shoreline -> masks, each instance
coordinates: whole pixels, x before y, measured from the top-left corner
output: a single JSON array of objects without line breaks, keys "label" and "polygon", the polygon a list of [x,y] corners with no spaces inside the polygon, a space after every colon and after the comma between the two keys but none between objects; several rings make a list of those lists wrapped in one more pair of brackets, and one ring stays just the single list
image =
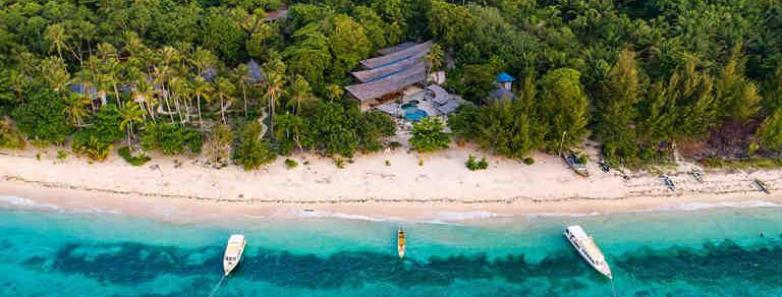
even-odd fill
[{"label": "shoreline", "polygon": [[[504,158],[489,156],[490,169],[474,173],[464,168],[463,160],[469,155],[487,155],[469,147],[449,149],[441,153],[422,156],[400,151],[360,156],[344,169],[338,169],[330,160],[309,155],[297,155],[292,158],[308,163],[292,170],[284,169],[282,157],[261,171],[245,172],[237,168],[213,169],[198,165],[199,160],[176,161],[172,158],[157,157],[145,166],[133,167],[115,156],[103,163],[89,164],[79,159],[57,160],[47,152],[39,161],[29,150],[17,155],[1,154],[0,162],[0,207],[36,210],[61,210],[79,212],[103,212],[179,223],[218,222],[230,217],[250,219],[273,218],[337,217],[376,220],[409,221],[467,221],[498,217],[515,217],[533,215],[587,215],[707,207],[782,206],[782,172],[778,170],[743,172],[707,171],[705,183],[698,183],[681,170],[671,173],[678,186],[676,193],[666,190],[656,175],[640,174],[625,182],[617,173],[604,173],[592,167],[593,177],[579,178],[554,156],[536,155],[536,165],[528,166]],[[763,178],[773,191],[771,195],[758,192],[751,184],[753,178]],[[392,166],[383,166],[384,160],[390,160]],[[417,164],[422,157],[425,165]]]}]

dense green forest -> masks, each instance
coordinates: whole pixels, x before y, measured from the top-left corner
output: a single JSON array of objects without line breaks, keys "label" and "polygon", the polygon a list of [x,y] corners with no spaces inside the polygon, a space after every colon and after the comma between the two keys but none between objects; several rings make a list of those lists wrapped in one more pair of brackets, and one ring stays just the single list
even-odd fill
[{"label": "dense green forest", "polygon": [[[134,154],[155,149],[166,154],[206,153],[215,164],[234,162],[249,170],[298,149],[350,157],[356,152],[381,150],[384,137],[395,134],[391,118],[376,112],[361,113],[342,88],[351,82],[349,72],[379,49],[407,41],[435,40],[440,51],[426,58],[430,68],[443,68],[448,72],[447,89],[476,104],[463,107],[447,121],[457,139],[472,141],[491,152],[522,160],[533,150],[556,151],[561,144],[577,147],[586,136],[600,143],[606,160],[631,166],[668,160],[674,147],[697,159],[747,159],[757,156],[779,159],[782,148],[782,3],[778,0],[500,0],[469,1],[419,0],[337,0],[313,1],[248,0],[139,0],[1,1],[0,18],[0,146],[20,148],[27,142],[37,145],[69,145],[78,153],[102,161],[115,146],[130,146]],[[503,70],[517,77],[514,100],[487,100],[495,75]],[[288,17],[269,21],[266,17],[282,7],[289,9]],[[416,132],[429,131],[433,123],[426,120]]]}]

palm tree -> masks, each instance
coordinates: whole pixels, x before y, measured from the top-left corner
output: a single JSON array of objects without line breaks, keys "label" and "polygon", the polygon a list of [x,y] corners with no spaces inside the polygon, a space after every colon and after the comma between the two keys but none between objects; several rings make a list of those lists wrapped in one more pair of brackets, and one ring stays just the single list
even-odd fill
[{"label": "palm tree", "polygon": [[311,87],[307,81],[300,75],[296,75],[296,76],[293,82],[290,86],[290,97],[287,103],[289,107],[293,109],[294,114],[298,114],[301,108],[301,104],[313,101],[315,98],[312,93]]},{"label": "palm tree", "polygon": [[68,116],[69,120],[76,126],[83,126],[83,119],[88,115],[88,111],[85,107],[91,104],[91,99],[88,97],[81,94],[71,93],[64,97],[66,105],[65,112]]},{"label": "palm tree", "polygon": [[[174,100],[174,104],[178,114],[180,118],[180,122],[185,122],[189,120],[189,106],[188,102],[190,97],[192,94],[192,86],[188,80],[182,77],[174,76],[169,82],[171,93],[171,95]],[[181,100],[182,104],[179,104]],[[180,106],[184,104],[184,107]],[[184,112],[182,111],[184,108]]]},{"label": "palm tree", "polygon": [[140,106],[136,103],[131,101],[127,101],[124,105],[120,106],[120,110],[119,110],[122,119],[119,126],[121,130],[126,130],[127,134],[127,144],[129,148],[132,144],[133,132],[133,123],[143,123],[143,112]]},{"label": "palm tree", "polygon": [[43,78],[54,91],[59,93],[65,90],[71,78],[71,77],[62,58],[55,56],[44,59],[41,63],[40,68]]},{"label": "palm tree", "polygon": [[226,124],[227,122],[225,116],[225,110],[230,107],[230,104],[233,100],[233,96],[236,90],[235,86],[230,80],[220,77],[216,83],[217,87],[215,93],[220,100],[220,110],[223,123]]},{"label": "palm tree", "polygon": [[158,55],[161,61],[154,68],[155,76],[154,74],[156,86],[160,88],[171,122],[174,123],[173,113],[171,112],[171,108],[169,98],[171,94],[167,88],[167,84],[174,72],[174,65],[181,59],[178,51],[171,47],[167,46],[162,48],[158,51]]},{"label": "palm tree", "polygon": [[442,47],[438,44],[434,43],[432,46],[428,54],[425,56],[426,64],[428,72],[433,72],[438,70],[442,67],[444,54]]},{"label": "palm tree", "polygon": [[156,120],[154,108],[157,102],[154,97],[154,91],[152,86],[145,75],[142,75],[136,79],[134,84],[132,98],[133,96],[133,101],[143,105],[143,108],[146,112],[152,119],[154,121]]},{"label": "palm tree", "polygon": [[247,64],[240,64],[234,69],[234,74],[241,88],[243,99],[244,116],[247,117],[248,115],[248,105],[246,88],[250,81],[251,80],[249,68]]},{"label": "palm tree", "polygon": [[[80,54],[75,51],[72,47],[68,46],[68,42],[71,38],[71,34],[68,34],[65,29],[64,24],[60,23],[48,25],[44,33],[44,38],[50,45],[49,51],[56,51],[60,58],[64,58],[62,54],[63,49],[68,50],[78,62],[82,63],[82,58]],[[79,36],[79,33],[74,35]]]},{"label": "palm tree", "polygon": [[210,83],[200,76],[196,76],[193,83],[193,94],[196,98],[197,101],[196,104],[199,120],[199,125],[203,128],[203,123],[201,105],[201,100],[202,98],[209,102],[211,101],[211,96],[214,91],[214,89]]},{"label": "palm tree", "polygon": [[332,100],[332,102],[341,98],[344,93],[344,89],[338,85],[336,84],[331,84],[326,87],[326,95],[331,102]]},{"label": "palm tree", "polygon": [[202,75],[206,71],[216,66],[218,62],[218,59],[213,53],[208,50],[198,47],[193,53],[188,61],[196,68],[197,75]]},{"label": "palm tree", "polygon": [[113,90],[115,99],[120,106],[122,103],[118,89],[118,85],[120,78],[121,66],[116,48],[112,45],[104,42],[98,45],[97,50],[101,63],[100,71],[102,76],[103,83],[107,86],[110,86]]},{"label": "palm tree", "polygon": [[266,89],[264,96],[266,99],[269,107],[270,115],[270,127],[271,131],[274,131],[274,123],[275,107],[278,103],[279,98],[285,94],[284,86],[284,82],[282,74],[275,71],[266,71],[266,79],[265,83]]},{"label": "palm tree", "polygon": [[68,45],[66,43],[69,37],[66,33],[64,28],[61,23],[49,25],[46,29],[44,39],[50,43],[50,51],[55,50],[60,58],[63,58],[62,53],[62,49]]}]

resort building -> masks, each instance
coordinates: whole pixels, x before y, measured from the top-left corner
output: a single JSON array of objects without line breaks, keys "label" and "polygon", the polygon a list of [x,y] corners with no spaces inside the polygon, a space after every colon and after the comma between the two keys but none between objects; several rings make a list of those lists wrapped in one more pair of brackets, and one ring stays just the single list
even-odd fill
[{"label": "resort building", "polygon": [[[419,43],[406,42],[392,47],[379,50],[380,56],[361,61],[362,69],[351,73],[358,83],[345,87],[349,94],[359,102],[362,111],[366,111],[374,108],[394,116],[403,118],[412,121],[417,121],[428,116],[446,115],[453,112],[463,101],[457,96],[453,96],[437,84],[445,83],[445,72],[437,72],[428,75],[424,60],[432,45],[431,41]],[[434,82],[435,84],[427,86],[427,82]]]},{"label": "resort building", "polygon": [[425,83],[427,77],[425,64],[423,60],[433,43],[429,41],[420,44],[404,43],[393,47],[380,50],[381,56],[360,61],[363,69],[352,73],[359,83],[345,87],[349,94],[359,102],[361,109],[365,111],[384,102],[389,101],[398,96],[403,89],[412,85]]}]

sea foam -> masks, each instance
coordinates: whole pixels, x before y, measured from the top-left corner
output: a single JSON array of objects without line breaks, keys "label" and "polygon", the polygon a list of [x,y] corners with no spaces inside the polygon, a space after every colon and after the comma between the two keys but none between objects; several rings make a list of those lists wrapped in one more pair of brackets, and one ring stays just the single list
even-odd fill
[{"label": "sea foam", "polygon": [[0,203],[10,207],[16,208],[33,209],[58,210],[61,208],[56,205],[47,203],[42,203],[26,198],[16,196],[4,195],[0,195]]},{"label": "sea foam", "polygon": [[693,211],[718,208],[750,208],[773,207],[782,207],[782,204],[759,200],[752,200],[754,201],[732,202],[704,203],[700,202],[682,203],[659,208],[655,210],[670,211]]},{"label": "sea foam", "polygon": [[377,222],[392,221],[400,220],[400,218],[394,217],[376,217],[361,215],[345,213],[329,211],[305,210],[300,210],[296,212],[296,216],[302,218],[334,218],[352,220],[360,220]]}]

